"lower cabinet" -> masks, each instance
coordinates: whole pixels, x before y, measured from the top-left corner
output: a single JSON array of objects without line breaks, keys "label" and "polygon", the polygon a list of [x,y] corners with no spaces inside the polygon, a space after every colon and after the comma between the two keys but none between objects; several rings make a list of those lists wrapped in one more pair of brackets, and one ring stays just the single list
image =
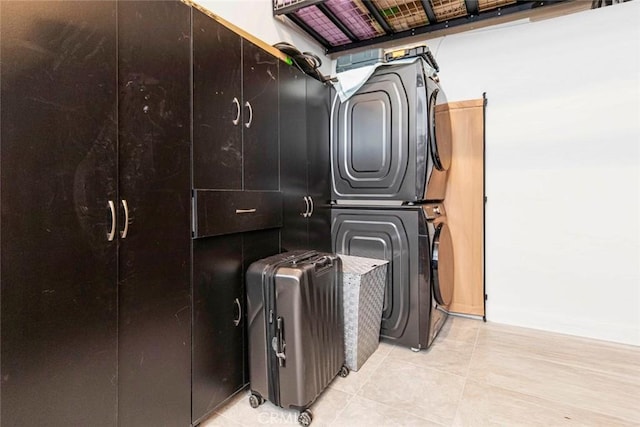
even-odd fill
[{"label": "lower cabinet", "polygon": [[205,419],[222,403],[244,387],[249,381],[248,373],[247,346],[245,331],[245,271],[252,262],[280,252],[280,229],[274,229],[195,239],[193,241],[193,303],[192,386],[192,416],[193,424],[197,424]]},{"label": "lower cabinet", "polygon": [[244,346],[242,312],[243,303],[242,268],[242,234],[234,234],[217,237],[193,240],[193,302],[192,389],[192,418],[195,424],[229,396],[233,394],[245,384],[243,361]]}]

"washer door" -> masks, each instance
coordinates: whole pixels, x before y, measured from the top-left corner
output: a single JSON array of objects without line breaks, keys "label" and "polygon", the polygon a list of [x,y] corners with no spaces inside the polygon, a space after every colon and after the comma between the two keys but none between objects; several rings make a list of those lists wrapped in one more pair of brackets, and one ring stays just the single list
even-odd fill
[{"label": "washer door", "polygon": [[410,296],[417,291],[418,269],[417,245],[418,227],[418,216],[414,210],[332,209],[332,233],[333,249],[335,253],[379,259],[388,260],[387,277],[381,324],[381,335],[393,339],[399,339],[412,328],[410,318],[413,303]]},{"label": "washer door", "polygon": [[431,259],[432,275],[433,280],[432,287],[434,296],[438,304],[444,306],[448,306],[451,302],[453,294],[454,280],[454,265],[452,241],[449,229],[446,223],[441,223],[436,225],[432,246],[432,255]]},{"label": "washer door", "polygon": [[429,131],[430,149],[433,163],[436,168],[441,171],[445,171],[449,169],[451,162],[452,149],[451,140],[451,129],[450,116],[446,98],[444,94],[440,89],[436,88],[431,94],[429,102]]}]

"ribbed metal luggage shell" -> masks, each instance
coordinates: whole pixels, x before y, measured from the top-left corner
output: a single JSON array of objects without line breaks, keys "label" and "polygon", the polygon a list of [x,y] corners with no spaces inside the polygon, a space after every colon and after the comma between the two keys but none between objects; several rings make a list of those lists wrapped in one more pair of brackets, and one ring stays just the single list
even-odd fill
[{"label": "ribbed metal luggage shell", "polygon": [[[337,255],[296,251],[266,258],[251,265],[247,272],[249,350],[251,390],[283,408],[303,409],[308,408],[339,372],[344,364],[343,322],[341,262]],[[279,366],[272,343],[274,339],[273,322],[282,317],[284,325],[285,358],[283,366]],[[275,283],[275,308],[269,305],[270,284]]]}]

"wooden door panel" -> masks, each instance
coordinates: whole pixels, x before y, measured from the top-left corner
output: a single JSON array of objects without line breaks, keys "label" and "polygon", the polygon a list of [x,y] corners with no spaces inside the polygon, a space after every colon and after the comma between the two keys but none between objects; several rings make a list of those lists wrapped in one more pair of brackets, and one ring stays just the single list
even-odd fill
[{"label": "wooden door panel", "polygon": [[279,171],[278,116],[278,78],[279,60],[275,57],[246,40],[242,40],[243,58],[243,119],[244,190],[279,190]]},{"label": "wooden door panel", "polygon": [[193,9],[193,39],[193,144],[194,188],[207,189],[242,189],[242,162],[243,158],[242,139],[242,61],[241,38],[237,35],[201,12]]},{"label": "wooden door panel", "polygon": [[207,416],[222,402],[240,388],[244,384],[243,361],[244,356],[243,333],[244,324],[240,312],[244,298],[242,292],[243,287],[242,234],[229,235],[193,240],[194,263],[193,270],[194,311],[193,316],[193,359],[192,390],[193,422],[197,422]]},{"label": "wooden door panel", "polygon": [[306,103],[306,79],[304,74],[295,67],[282,65],[279,82],[280,138],[280,164],[281,186],[284,199],[283,212],[282,247],[286,250],[306,249],[308,245],[308,222],[306,213],[310,210],[309,201],[304,199],[308,196],[307,173],[307,126]]},{"label": "wooden door panel", "polygon": [[107,202],[116,200],[117,159],[116,154],[116,40],[115,2],[0,2],[1,25],[1,169],[1,325],[2,425],[95,426],[116,426],[117,401],[117,241],[107,241],[112,219]]},{"label": "wooden door panel", "polygon": [[[120,200],[127,200],[129,216],[127,235],[120,237],[119,274],[119,426],[157,425],[187,425],[191,422],[190,387],[191,366],[190,347],[190,264],[191,240],[190,129],[190,8],[179,2],[140,2],[119,2],[119,142],[120,148],[119,171]],[[125,206],[120,202],[121,220],[120,232],[124,232]]]}]

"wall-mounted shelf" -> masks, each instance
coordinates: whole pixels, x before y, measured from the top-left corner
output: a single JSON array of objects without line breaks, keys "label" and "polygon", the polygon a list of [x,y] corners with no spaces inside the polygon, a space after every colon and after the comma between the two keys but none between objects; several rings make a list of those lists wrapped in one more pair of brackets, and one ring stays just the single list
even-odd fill
[{"label": "wall-mounted shelf", "polygon": [[324,47],[327,53],[334,53],[356,48],[450,28],[492,18],[562,3],[569,0],[533,1],[499,0],[273,0],[273,16],[284,15],[310,35]]}]

